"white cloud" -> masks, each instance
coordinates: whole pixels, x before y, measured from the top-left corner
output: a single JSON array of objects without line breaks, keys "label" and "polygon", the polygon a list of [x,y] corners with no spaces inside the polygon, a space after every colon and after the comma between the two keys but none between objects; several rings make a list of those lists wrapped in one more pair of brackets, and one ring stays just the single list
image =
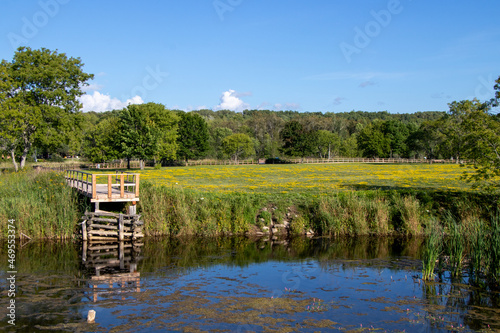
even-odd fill
[{"label": "white cloud", "polygon": [[[229,110],[238,112],[242,112],[244,110],[249,108],[249,104],[245,103],[238,97],[243,95],[237,93],[233,90],[229,90],[225,92],[224,92],[221,97],[220,99],[221,103],[214,109],[219,110]],[[243,96],[248,96],[248,93],[244,93]]]},{"label": "white cloud", "polygon": [[84,112],[93,111],[100,112],[109,111],[117,109],[121,109],[125,107],[130,104],[140,104],[145,103],[140,96],[136,96],[123,102],[116,98],[113,98],[109,95],[102,94],[98,91],[94,91],[93,94],[87,94],[83,95],[78,99],[83,106],[81,110]]}]

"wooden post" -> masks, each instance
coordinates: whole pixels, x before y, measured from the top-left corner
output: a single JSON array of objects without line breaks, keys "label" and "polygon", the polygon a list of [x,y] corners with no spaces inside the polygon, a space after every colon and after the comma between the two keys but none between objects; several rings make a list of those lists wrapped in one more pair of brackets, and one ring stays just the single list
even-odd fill
[{"label": "wooden post", "polygon": [[135,197],[139,197],[139,188],[140,174],[136,174],[135,177]]},{"label": "wooden post", "polygon": [[118,235],[119,241],[123,241],[124,240],[124,236],[123,234],[124,230],[124,225],[123,214],[121,213],[119,214],[118,227]]},{"label": "wooden post", "polygon": [[134,200],[132,203],[133,204],[128,207],[128,214],[131,215],[136,215],[136,205]]},{"label": "wooden post", "polygon": [[120,177],[120,198],[123,198],[124,196],[124,174],[121,174]]},{"label": "wooden post", "polygon": [[108,199],[111,199],[112,195],[112,175],[108,175],[107,185],[108,189]]},{"label": "wooden post", "polygon": [[94,174],[92,174],[92,199],[96,199],[96,193],[97,183],[96,179],[98,177]]},{"label": "wooden post", "polygon": [[84,240],[82,246],[82,261],[84,261],[84,263],[87,259],[87,240]]},{"label": "wooden post", "polygon": [[124,242],[120,240],[119,245],[118,253],[120,265],[120,269],[124,269],[125,268],[124,259]]},{"label": "wooden post", "polygon": [[[88,239],[87,238],[87,230],[86,226],[87,222],[86,219],[82,224],[82,239],[85,243]],[[86,251],[85,252],[86,254]]]}]

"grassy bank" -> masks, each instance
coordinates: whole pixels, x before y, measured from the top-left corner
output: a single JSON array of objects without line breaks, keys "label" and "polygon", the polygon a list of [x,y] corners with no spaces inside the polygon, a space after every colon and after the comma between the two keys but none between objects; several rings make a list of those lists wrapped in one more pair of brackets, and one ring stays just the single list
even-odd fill
[{"label": "grassy bank", "polygon": [[[466,226],[475,221],[482,221],[489,226],[491,214],[499,209],[497,198],[470,191],[455,191],[445,188],[432,189],[423,179],[441,179],[442,184],[448,180],[462,186],[457,178],[458,166],[398,165],[353,165],[261,166],[232,166],[212,168],[204,167],[149,169],[142,172],[139,210],[145,223],[145,234],[150,235],[191,235],[208,236],[267,232],[277,228],[279,232],[294,235],[312,231],[319,236],[384,234],[422,235],[427,233],[430,225],[434,223],[444,226],[449,215]],[[68,238],[74,236],[81,215],[87,207],[77,200],[77,194],[64,184],[63,174],[53,173],[22,172],[17,174],[7,173],[0,176],[0,233],[3,238],[7,235],[7,224],[9,219],[15,219],[18,231],[35,238]],[[377,183],[375,179],[384,174],[388,177],[397,167],[419,179],[419,187],[389,186],[386,179]],[[357,176],[357,183],[368,182],[369,186],[348,190],[344,188],[326,190],[331,186],[325,183],[329,179],[345,184],[352,181]],[[257,180],[262,184],[262,188],[255,191],[250,183]],[[273,185],[273,191],[265,190],[266,176]],[[226,186],[231,183],[237,184],[238,190],[229,192]],[[207,190],[207,182],[213,183],[214,189]]]},{"label": "grassy bank", "polygon": [[38,173],[32,172],[7,173],[0,176],[0,237],[6,237],[8,220],[15,220],[17,235],[23,234],[33,238],[69,238],[74,235],[80,215],[77,195],[65,183],[63,174],[51,172]]},{"label": "grassy bank", "polygon": [[306,193],[271,194],[230,192],[226,193],[197,191],[174,186],[155,185],[147,181],[142,184],[139,206],[146,223],[146,233],[150,235],[202,235],[239,234],[247,232],[264,232],[273,225],[286,225],[289,234],[301,234],[311,230],[320,235],[353,235],[386,234],[423,235],[432,223],[444,224],[451,215],[465,225],[479,220],[489,222],[489,216],[499,208],[495,197],[469,192],[449,192],[422,190],[391,190],[333,191],[328,195],[318,196]]}]

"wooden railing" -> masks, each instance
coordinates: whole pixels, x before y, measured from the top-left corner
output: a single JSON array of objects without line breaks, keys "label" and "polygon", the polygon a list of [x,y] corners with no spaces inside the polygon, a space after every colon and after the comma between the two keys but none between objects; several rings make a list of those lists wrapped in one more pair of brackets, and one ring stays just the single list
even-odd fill
[{"label": "wooden railing", "polygon": [[83,172],[78,170],[67,170],[65,178],[68,185],[76,189],[84,195],[90,197],[94,201],[131,201],[138,200],[139,194],[139,185],[140,175],[138,174],[125,173],[109,174],[99,174]]},{"label": "wooden railing", "polygon": [[[395,158],[368,158],[354,157],[350,158],[344,157],[336,157],[334,158],[299,158],[289,159],[285,158],[283,159],[269,160],[267,164],[318,164],[325,163],[323,164],[332,163],[379,163],[402,164],[406,164],[423,163],[427,164],[440,163],[453,164],[457,163],[457,160],[445,159],[417,159]],[[265,159],[255,160],[222,160],[207,159],[203,160],[190,160],[185,164],[189,166],[208,165],[250,165],[265,164]],[[458,161],[461,163],[464,161]]]}]

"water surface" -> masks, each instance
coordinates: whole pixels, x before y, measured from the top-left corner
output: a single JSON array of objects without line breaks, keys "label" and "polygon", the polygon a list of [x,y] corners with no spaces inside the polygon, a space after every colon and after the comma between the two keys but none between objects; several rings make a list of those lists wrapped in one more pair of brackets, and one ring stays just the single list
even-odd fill
[{"label": "water surface", "polygon": [[[142,243],[98,244],[33,242],[20,246],[16,255],[17,265],[16,326],[10,326],[4,313],[8,303],[6,279],[2,279],[0,307],[2,316],[1,329],[20,332],[44,330],[67,332],[162,332],[166,331],[259,332],[376,331],[399,332],[500,331],[499,293],[466,285],[467,276],[452,282],[447,271],[438,272],[435,283],[422,282],[420,255],[422,239],[370,238],[315,239],[299,238],[283,240],[232,238],[198,239],[145,239]],[[97,311],[96,322],[88,325],[86,319],[89,309]],[[4,251],[0,256],[2,274],[7,272],[7,258]]]}]

